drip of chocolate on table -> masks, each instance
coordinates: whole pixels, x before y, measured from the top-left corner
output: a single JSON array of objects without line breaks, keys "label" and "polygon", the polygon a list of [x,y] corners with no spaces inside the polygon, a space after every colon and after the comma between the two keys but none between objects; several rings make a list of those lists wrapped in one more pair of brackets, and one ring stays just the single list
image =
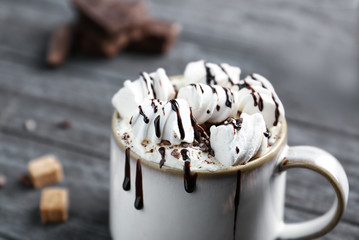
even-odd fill
[{"label": "drip of chocolate on table", "polygon": [[240,200],[241,186],[241,172],[239,169],[237,172],[237,177],[236,190],[234,200],[234,208],[235,206],[234,217],[233,234],[233,240],[235,240],[236,234],[237,221],[238,209],[239,204]]},{"label": "drip of chocolate on table", "polygon": [[136,165],[136,183],[135,181],[136,190],[135,207],[135,208],[139,210],[143,208],[143,191],[142,176],[142,172],[141,161],[142,160],[138,159]]},{"label": "drip of chocolate on table", "polygon": [[189,156],[189,152],[187,149],[183,149],[182,148],[181,153],[184,163],[184,185],[186,192],[191,193],[196,190],[197,173],[191,174],[190,165],[191,162]]},{"label": "drip of chocolate on table", "polygon": [[123,189],[126,191],[130,190],[131,184],[131,179],[130,162],[130,148],[126,148],[125,153],[125,169],[124,174]]}]

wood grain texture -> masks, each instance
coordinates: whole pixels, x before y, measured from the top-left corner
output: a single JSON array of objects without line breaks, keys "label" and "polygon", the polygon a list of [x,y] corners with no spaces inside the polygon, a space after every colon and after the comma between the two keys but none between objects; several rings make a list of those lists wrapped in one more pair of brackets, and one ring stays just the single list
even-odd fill
[{"label": "wood grain texture", "polygon": [[[349,1],[322,0],[318,1],[306,0],[237,1],[229,0],[220,1],[208,0],[189,1],[161,0],[146,1],[152,15],[162,18],[179,22],[184,29],[175,48],[166,56],[145,56],[123,53],[111,61],[76,55],[59,69],[51,70],[44,68],[44,53],[50,34],[55,27],[74,18],[74,14],[68,1],[50,0],[0,0],[0,172],[8,177],[6,188],[0,190],[0,239],[109,239],[108,222],[108,169],[110,125],[112,110],[110,99],[126,79],[135,79],[141,70],[152,71],[161,66],[171,74],[180,74],[188,61],[203,59],[218,62],[226,62],[241,66],[244,73],[257,72],[269,77],[284,103],[288,120],[290,145],[314,145],[325,149],[339,158],[349,177],[351,191],[347,210],[341,222],[332,232],[321,239],[356,239],[359,235],[359,192],[358,177],[359,135],[358,120],[359,86],[356,76],[356,12]],[[27,160],[46,153],[54,153],[63,161],[66,178],[62,185],[70,189],[71,208],[69,221],[64,224],[42,226],[37,208],[40,195],[38,191],[25,188],[17,183],[17,178],[26,168]],[[288,176],[286,220],[299,221],[317,216],[330,206],[334,194],[325,180],[306,170],[290,170]],[[38,124],[36,132],[23,131],[24,120],[35,119]],[[57,128],[56,124],[65,119],[71,120],[71,128],[65,130]]]}]

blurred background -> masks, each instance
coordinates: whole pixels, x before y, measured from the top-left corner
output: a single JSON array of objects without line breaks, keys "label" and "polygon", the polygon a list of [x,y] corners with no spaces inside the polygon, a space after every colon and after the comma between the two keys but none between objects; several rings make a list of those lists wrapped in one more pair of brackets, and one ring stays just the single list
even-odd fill
[{"label": "blurred background", "polygon": [[[202,59],[218,63],[226,62],[241,67],[244,76],[254,72],[264,75],[271,81],[284,105],[289,126],[289,145],[314,145],[325,149],[340,159],[349,176],[351,191],[348,208],[343,220],[334,231],[321,239],[356,239],[359,235],[359,172],[358,168],[359,142],[358,19],[358,11],[355,1],[347,0],[220,0],[159,0],[145,1],[149,12],[154,17],[179,23],[183,27],[175,46],[166,55],[147,55],[123,52],[111,59],[97,58],[77,53],[56,70],[45,67],[45,54],[50,35],[55,28],[76,18],[71,2],[66,0],[0,0],[0,173],[7,177],[7,186],[0,190],[0,239],[62,239],[66,238],[81,239],[109,238],[108,225],[108,171],[110,124],[112,114],[111,97],[122,85],[125,79],[135,80],[141,71],[151,72],[162,66],[170,76],[181,74],[188,62]],[[23,189],[17,182],[18,175],[25,171],[28,160],[48,152],[57,154],[64,164],[66,178],[63,184],[70,189],[71,201],[70,220],[63,225],[42,227],[37,212],[38,191]],[[297,171],[289,172],[289,185],[286,204],[287,208],[286,219],[292,221],[312,218],[328,209],[333,195],[329,186],[324,180],[307,171]],[[23,129],[24,122],[28,119],[36,120],[36,131],[29,132]],[[71,122],[71,126],[68,130],[58,129],[57,124],[64,120]]]}]

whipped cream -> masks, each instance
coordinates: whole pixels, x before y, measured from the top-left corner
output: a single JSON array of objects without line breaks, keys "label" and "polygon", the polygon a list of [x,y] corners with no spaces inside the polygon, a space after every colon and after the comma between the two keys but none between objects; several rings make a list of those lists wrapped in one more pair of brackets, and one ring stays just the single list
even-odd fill
[{"label": "whipped cream", "polygon": [[140,78],[135,81],[126,80],[124,83],[124,87],[119,90],[112,98],[112,103],[119,113],[121,117],[129,119],[135,112],[138,107],[142,102],[145,98],[150,99],[158,99],[166,101],[174,97],[175,96],[175,92],[174,88],[167,75],[164,69],[160,68],[157,71],[149,74],[145,72],[141,73]]},{"label": "whipped cream", "polygon": [[[237,165],[244,164],[261,156],[280,138],[281,122],[285,115],[283,106],[270,82],[264,77],[258,74],[252,74],[242,79],[240,77],[241,69],[224,63],[220,64],[209,63],[202,60],[195,62],[189,63],[184,72],[184,78],[170,81],[163,69],[159,69],[155,72],[150,74],[144,73],[135,82],[126,81],[123,88],[116,93],[112,101],[120,116],[118,123],[118,133],[125,146],[129,147],[143,159],[159,163],[159,167],[166,166],[177,168],[190,168],[194,170],[208,170],[212,171]],[[178,89],[177,96],[175,89]]]},{"label": "whipped cream", "polygon": [[[228,115],[222,117],[221,119],[231,117],[235,117],[238,111],[250,114],[259,113],[263,115],[266,124],[269,129],[278,125],[284,117],[284,109],[282,104],[277,96],[271,83],[264,77],[258,74],[252,74],[248,76],[243,80],[240,80],[240,70],[230,66],[223,68],[224,64],[219,64],[207,63],[203,61],[199,61],[188,64],[185,71],[185,82],[189,84],[194,83],[206,83],[210,85],[216,84],[225,87],[229,87],[232,91],[232,95],[234,95],[235,105],[236,111],[227,111]],[[187,92],[180,95],[183,96],[191,94],[191,98],[203,99],[201,92],[187,93],[189,89],[186,89]],[[197,108],[198,106],[196,100],[192,100],[189,103],[192,108]],[[219,107],[226,107],[223,104]],[[211,99],[208,95],[206,99]],[[197,115],[195,111],[193,115]]]},{"label": "whipped cream", "polygon": [[269,81],[262,76],[258,74],[252,74],[246,77],[239,85],[234,85],[231,89],[239,89],[237,96],[238,104],[238,110],[249,114],[260,113],[263,117],[266,123],[267,128],[271,128],[277,126],[284,117],[284,109],[282,104]]},{"label": "whipped cream", "polygon": [[167,102],[164,102],[157,99],[145,99],[138,107],[138,111],[133,116],[130,121],[131,126],[136,139],[140,142],[147,140],[155,143],[159,143],[163,140],[169,141],[171,145],[177,145],[183,142],[192,143],[194,139],[194,130],[192,126],[190,109],[186,101],[182,99],[173,99]]},{"label": "whipped cream", "polygon": [[268,144],[267,132],[263,117],[258,113],[250,115],[243,113],[239,119],[229,119],[225,121],[223,125],[215,126],[214,124],[210,129],[210,136],[211,146],[215,153],[215,158],[225,166],[229,167],[235,165],[246,163],[250,160],[261,155],[266,151]]},{"label": "whipped cream", "polygon": [[241,71],[241,69],[237,67],[231,66],[225,63],[219,64],[212,63],[206,62],[204,60],[188,63],[184,72],[184,80],[186,84],[195,83],[201,83],[211,85],[219,85],[225,87],[229,87],[235,84],[239,83]]},{"label": "whipped cream", "polygon": [[[117,135],[120,136],[120,140],[124,146],[129,148],[144,160],[157,163],[159,167],[165,166],[178,169],[183,169],[185,161],[190,161],[190,166],[191,170],[196,171],[203,170],[216,171],[225,167],[214,157],[207,152],[203,152],[199,146],[194,146],[190,144],[173,145],[169,145],[169,143],[162,143],[158,144],[148,140],[140,141],[134,131],[134,129],[128,121],[120,118],[116,123]],[[188,150],[187,155],[188,159],[184,159],[181,153],[184,149]]]},{"label": "whipped cream", "polygon": [[236,97],[232,91],[228,88],[223,87],[216,85],[211,86],[209,85],[198,83],[194,84],[194,83],[184,87],[180,89],[178,93],[177,98],[183,99],[187,101],[192,110],[194,118],[196,119],[197,123],[201,124],[208,121],[209,122],[217,123],[221,122],[225,120],[229,117],[233,117],[237,114],[238,108]]}]

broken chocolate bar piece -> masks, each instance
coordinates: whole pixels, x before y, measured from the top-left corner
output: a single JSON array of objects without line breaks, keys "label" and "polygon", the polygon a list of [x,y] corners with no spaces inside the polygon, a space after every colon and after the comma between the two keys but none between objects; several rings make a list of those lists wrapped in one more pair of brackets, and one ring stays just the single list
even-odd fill
[{"label": "broken chocolate bar piece", "polygon": [[127,46],[129,38],[128,39],[128,34],[122,33],[118,33],[111,36],[105,35],[90,27],[86,25],[79,23],[77,27],[78,37],[77,44],[79,49],[83,52],[92,55],[112,57],[118,54],[118,52],[125,48]]},{"label": "broken chocolate bar piece", "polygon": [[48,48],[47,53],[47,57],[46,61],[49,66],[55,67],[63,63],[66,59],[70,51],[72,43],[72,40],[73,30],[71,25],[65,25],[58,28],[53,32]]},{"label": "broken chocolate bar piece", "polygon": [[171,47],[175,42],[177,36],[179,32],[179,26],[176,24],[158,20],[150,19],[142,26],[142,38],[136,41],[132,41],[129,45],[128,50],[132,51],[148,53],[166,53]]},{"label": "broken chocolate bar piece", "polygon": [[85,21],[90,24],[94,25],[103,30],[110,35],[115,34],[125,29],[130,28],[134,25],[141,25],[142,21],[143,23],[147,17],[145,4],[141,2],[127,2],[111,0],[72,0],[77,9],[79,13],[80,17],[80,21]]},{"label": "broken chocolate bar piece", "polygon": [[28,167],[29,174],[33,185],[35,188],[39,188],[43,186],[61,181],[63,177],[63,173],[62,166],[56,157],[52,155],[47,155],[36,159],[35,159],[29,162]]},{"label": "broken chocolate bar piece", "polygon": [[42,191],[40,206],[41,218],[43,223],[58,222],[62,222],[67,220],[68,214],[68,205],[69,207],[68,198],[68,191],[64,188],[47,188]]}]

